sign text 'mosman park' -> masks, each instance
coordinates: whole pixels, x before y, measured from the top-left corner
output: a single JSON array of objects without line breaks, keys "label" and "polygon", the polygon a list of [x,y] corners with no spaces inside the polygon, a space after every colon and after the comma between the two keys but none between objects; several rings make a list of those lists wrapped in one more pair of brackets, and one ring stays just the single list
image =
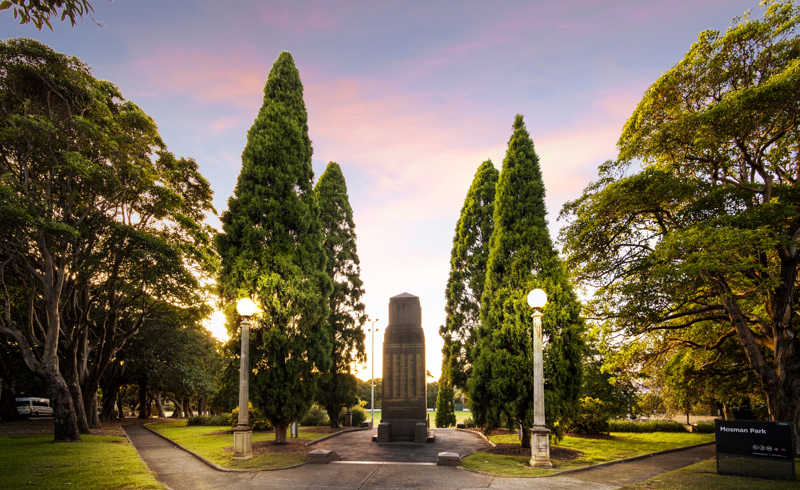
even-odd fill
[{"label": "sign text 'mosman park'", "polygon": [[791,424],[783,422],[735,421],[715,420],[716,433],[717,472],[721,474],[759,477],[762,478],[795,481],[794,450]]}]

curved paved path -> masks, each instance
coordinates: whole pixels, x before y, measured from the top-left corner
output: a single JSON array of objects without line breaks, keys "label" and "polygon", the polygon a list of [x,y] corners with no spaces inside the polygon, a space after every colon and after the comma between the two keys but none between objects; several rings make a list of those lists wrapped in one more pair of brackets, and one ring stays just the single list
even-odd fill
[{"label": "curved paved path", "polygon": [[439,452],[453,452],[463,457],[477,451],[483,450],[491,447],[485,440],[475,433],[453,429],[434,429],[435,439],[434,443],[416,444],[412,442],[381,444],[372,441],[372,436],[376,434],[375,429],[342,433],[334,437],[315,444],[309,449],[329,449],[337,452],[344,461],[401,462],[436,463]]},{"label": "curved paved path", "polygon": [[346,461],[324,465],[305,465],[287,470],[265,471],[225,472],[214,470],[187,452],[139,425],[131,425],[124,428],[136,449],[159,481],[173,490],[223,488],[227,490],[305,488],[328,489],[362,489],[371,488],[394,489],[406,488],[469,489],[540,489],[551,488],[581,490],[593,489],[610,490],[697,462],[714,456],[714,445],[709,445],[634,461],[606,466],[549,478],[516,478],[496,477],[470,472],[458,467],[441,467],[428,463],[363,463]]}]

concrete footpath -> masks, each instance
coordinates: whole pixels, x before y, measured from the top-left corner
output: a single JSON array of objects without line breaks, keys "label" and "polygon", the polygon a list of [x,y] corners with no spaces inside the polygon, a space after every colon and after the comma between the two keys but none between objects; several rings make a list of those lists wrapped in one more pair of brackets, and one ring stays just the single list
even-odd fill
[{"label": "concrete footpath", "polygon": [[287,470],[227,472],[215,470],[174,444],[154,434],[140,425],[129,425],[124,428],[137,451],[159,481],[173,490],[196,489],[279,489],[291,488],[346,489],[378,488],[385,489],[415,488],[448,489],[539,489],[550,488],[584,490],[588,489],[609,490],[647,479],[659,474],[686,466],[714,456],[714,445],[709,445],[628,462],[604,466],[558,476],[541,478],[523,478],[495,477],[468,471],[460,467],[442,467],[427,463],[391,463],[346,461],[321,465],[305,465]]}]

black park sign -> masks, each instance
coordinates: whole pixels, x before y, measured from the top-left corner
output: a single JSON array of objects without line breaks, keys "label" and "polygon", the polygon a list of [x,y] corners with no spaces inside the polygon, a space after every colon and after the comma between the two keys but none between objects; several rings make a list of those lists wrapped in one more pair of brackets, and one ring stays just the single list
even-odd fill
[{"label": "black park sign", "polygon": [[717,474],[746,476],[780,480],[795,480],[794,456],[791,425],[785,422],[735,421],[729,421],[716,419],[715,424],[717,467]]}]

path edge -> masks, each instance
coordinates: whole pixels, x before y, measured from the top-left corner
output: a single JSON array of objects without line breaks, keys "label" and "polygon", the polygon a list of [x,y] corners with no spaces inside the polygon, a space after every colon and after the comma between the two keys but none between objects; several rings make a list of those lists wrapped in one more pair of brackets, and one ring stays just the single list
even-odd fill
[{"label": "path edge", "polygon": [[298,467],[308,464],[305,462],[292,466],[262,469],[231,469],[222,467],[192,451],[186,448],[149,427],[149,426],[154,424],[143,424],[142,426],[154,434],[177,447],[190,454],[201,461],[208,466],[218,471],[227,472],[245,473],[259,471],[272,471],[289,469]]},{"label": "path edge", "polygon": [[489,476],[505,478],[547,478],[585,471],[621,463],[630,462],[664,454],[688,450],[717,443],[715,441],[676,448],[668,449],[652,453],[596,464],[583,467],[559,471],[550,474],[534,476],[523,475],[519,476],[507,475],[500,474],[468,469],[461,466],[459,466],[462,470],[481,474]]},{"label": "path edge", "polygon": [[[478,435],[479,436],[493,447],[496,447],[496,444],[492,441],[480,431],[475,431],[467,429],[461,429],[457,428],[454,430],[456,430],[469,433]],[[469,453],[472,454],[478,451],[473,451],[473,453]],[[469,455],[469,454],[468,455],[462,456],[465,457]]]}]

